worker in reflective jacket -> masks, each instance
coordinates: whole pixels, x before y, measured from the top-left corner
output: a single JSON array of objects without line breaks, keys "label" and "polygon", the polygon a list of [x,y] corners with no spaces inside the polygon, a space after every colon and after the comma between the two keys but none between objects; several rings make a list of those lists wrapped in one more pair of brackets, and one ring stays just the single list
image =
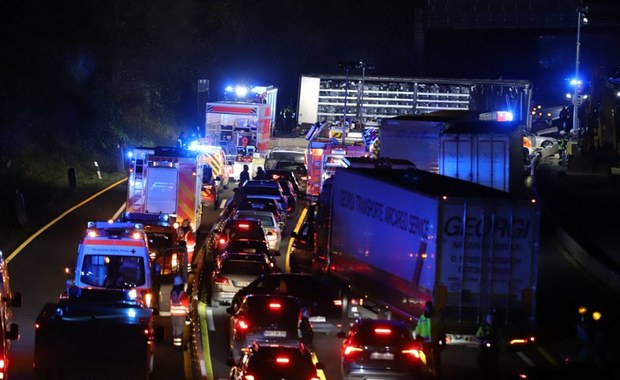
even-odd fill
[{"label": "worker in reflective jacket", "polygon": [[428,359],[427,362],[430,368],[435,375],[440,376],[441,368],[441,352],[445,346],[445,332],[442,318],[436,311],[432,302],[427,300],[423,313],[418,319],[415,331],[416,339],[422,340],[423,348]]},{"label": "worker in reflective jacket", "polygon": [[185,284],[181,276],[177,275],[174,279],[173,287],[170,293],[170,313],[172,325],[173,345],[177,347],[183,347],[183,333],[187,316],[189,312],[189,300],[185,288]]}]

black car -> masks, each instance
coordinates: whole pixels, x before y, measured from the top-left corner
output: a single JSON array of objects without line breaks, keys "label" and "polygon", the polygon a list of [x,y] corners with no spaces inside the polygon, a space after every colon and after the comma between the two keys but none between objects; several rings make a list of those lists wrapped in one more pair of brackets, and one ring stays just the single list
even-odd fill
[{"label": "black car", "polygon": [[224,248],[230,241],[244,239],[261,241],[268,245],[268,239],[260,221],[258,220],[228,219],[221,228],[215,228],[212,232],[216,237],[216,246],[214,252],[216,256],[223,252]]},{"label": "black car", "polygon": [[302,344],[295,346],[269,345],[262,345],[257,343],[243,350],[243,355],[239,361],[235,361],[231,358],[227,363],[231,368],[229,378],[232,380],[261,379],[291,379],[320,380],[316,370],[322,370],[326,367],[320,362],[314,362],[312,353],[307,347]]},{"label": "black car", "polygon": [[288,171],[292,172],[296,179],[300,190],[300,194],[305,195],[306,193],[308,177],[307,168],[305,164],[300,162],[279,161],[274,163],[273,167],[269,168],[270,170],[279,171]]},{"label": "black car", "polygon": [[272,344],[298,346],[301,338],[298,328],[302,317],[302,307],[298,298],[287,294],[249,294],[242,297],[238,308],[227,308],[227,312],[231,315],[229,333],[229,351],[232,358],[237,360],[242,354],[242,349],[251,345],[255,342],[262,344]]},{"label": "black car", "polygon": [[414,339],[413,334],[414,327],[403,321],[362,318],[355,321],[348,333],[340,332],[338,336],[345,339],[341,347],[341,364],[342,376],[344,380],[367,378],[411,379],[420,377],[428,374],[421,342]]},{"label": "black car", "polygon": [[296,176],[293,170],[289,170],[277,169],[265,170],[265,175],[267,179],[275,180],[286,179],[292,182],[295,192],[299,195],[305,195],[305,188],[302,193],[300,186],[300,180],[301,176]]},{"label": "black car", "polygon": [[341,330],[343,314],[342,305],[342,292],[339,286],[332,283],[328,277],[321,275],[313,275],[302,273],[273,273],[258,278],[238,292],[233,298],[231,308],[237,309],[245,295],[252,294],[275,294],[282,293],[292,295],[299,298],[303,307],[309,312],[309,319],[313,326],[314,332],[331,333],[336,333]]},{"label": "black car", "polygon": [[273,199],[247,197],[237,202],[233,207],[235,211],[246,210],[265,211],[269,211],[273,213],[280,227],[284,226],[286,219],[286,211],[281,206],[281,204]]}]

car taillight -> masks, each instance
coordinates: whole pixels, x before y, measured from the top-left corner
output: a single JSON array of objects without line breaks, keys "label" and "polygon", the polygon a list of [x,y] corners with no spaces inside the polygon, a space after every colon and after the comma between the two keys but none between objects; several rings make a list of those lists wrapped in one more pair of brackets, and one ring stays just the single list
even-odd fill
[{"label": "car taillight", "polygon": [[255,380],[255,379],[254,375],[250,374],[246,374],[244,377],[244,380]]},{"label": "car taillight", "polygon": [[236,326],[238,330],[246,331],[249,327],[249,325],[246,320],[242,319],[239,319],[237,322]]},{"label": "car taillight", "polygon": [[220,285],[227,285],[229,284],[229,280],[227,278],[219,276],[216,276],[214,279],[214,283]]},{"label": "car taillight", "polygon": [[281,310],[282,304],[278,302],[270,302],[269,305],[269,309],[272,310]]},{"label": "car taillight", "polygon": [[287,357],[279,356],[277,357],[276,358],[276,363],[280,365],[290,364],[290,359]]},{"label": "car taillight", "polygon": [[6,363],[4,359],[0,359],[0,369],[3,370],[5,369],[6,365]]},{"label": "car taillight", "polygon": [[220,238],[218,241],[220,245],[222,245],[226,243],[226,239],[224,238]]},{"label": "car taillight", "polygon": [[392,331],[388,328],[375,328],[374,331],[375,334],[380,335],[390,335]]},{"label": "car taillight", "polygon": [[342,305],[342,300],[340,299],[334,299],[333,302],[334,306],[336,306],[341,307]]},{"label": "car taillight", "polygon": [[364,350],[360,347],[353,345],[345,345],[343,348],[343,355],[346,357],[350,357],[358,353],[363,351]]},{"label": "car taillight", "polygon": [[249,229],[250,225],[249,227],[249,224],[245,223],[241,223],[237,225],[239,226],[237,227],[245,229]]}]

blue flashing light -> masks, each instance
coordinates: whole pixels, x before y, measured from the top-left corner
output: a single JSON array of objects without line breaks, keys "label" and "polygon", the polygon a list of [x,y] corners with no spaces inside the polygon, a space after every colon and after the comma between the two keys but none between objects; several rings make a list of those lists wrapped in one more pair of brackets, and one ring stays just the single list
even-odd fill
[{"label": "blue flashing light", "polygon": [[581,86],[583,84],[582,80],[577,78],[574,78],[570,80],[570,85],[574,87],[577,86]]},{"label": "blue flashing light", "polygon": [[127,308],[127,313],[128,317],[133,318],[135,318],[137,314],[136,310],[133,308],[129,308],[128,310]]},{"label": "blue flashing light", "polygon": [[235,88],[235,92],[236,96],[242,98],[247,96],[248,92],[248,88],[244,86],[238,86]]}]

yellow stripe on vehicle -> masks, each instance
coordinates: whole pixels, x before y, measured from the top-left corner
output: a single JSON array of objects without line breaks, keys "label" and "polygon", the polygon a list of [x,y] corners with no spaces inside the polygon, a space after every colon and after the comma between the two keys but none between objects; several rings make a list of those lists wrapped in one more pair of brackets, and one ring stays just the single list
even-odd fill
[{"label": "yellow stripe on vehicle", "polygon": [[[295,238],[291,238],[290,237],[289,242],[287,249],[285,260],[285,271],[286,273],[290,273],[290,255],[291,249],[294,239]],[[300,214],[300,216],[297,222],[293,231],[298,231],[307,213],[307,207],[308,206],[304,207]]]}]

